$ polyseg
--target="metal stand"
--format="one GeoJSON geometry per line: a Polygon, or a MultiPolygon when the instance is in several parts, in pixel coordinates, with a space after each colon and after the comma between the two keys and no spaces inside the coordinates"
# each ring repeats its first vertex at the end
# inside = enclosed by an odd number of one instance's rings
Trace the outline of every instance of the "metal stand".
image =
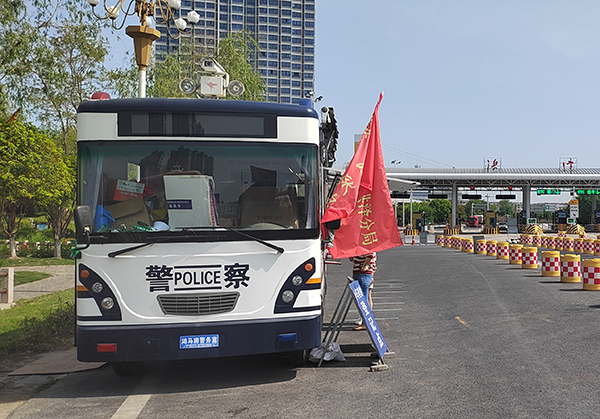
{"type": "Polygon", "coordinates": [[[380,361],[371,366],[370,371],[384,371],[388,370],[388,366],[384,363],[383,354],[393,354],[393,352],[388,351],[387,346],[371,310],[368,304],[367,298],[361,290],[357,282],[351,277],[347,277],[349,284],[344,290],[335,310],[330,323],[323,339],[323,350],[318,365],[320,367],[330,344],[337,341],[340,332],[347,316],[352,300],[354,300],[356,304],[364,324],[367,325],[367,330],[372,343],[377,352],[373,353],[372,356],[376,356],[380,361]]]}
{"type": "MultiPolygon", "coordinates": [[[[332,319],[326,331],[323,341],[325,343],[322,355],[318,364],[319,368],[322,363],[328,347],[332,342],[336,342],[342,327],[344,323],[352,301],[352,297],[350,289],[346,286],[333,314],[332,319]]],[[[352,282],[353,278],[347,276],[348,282],[352,282]]]]}

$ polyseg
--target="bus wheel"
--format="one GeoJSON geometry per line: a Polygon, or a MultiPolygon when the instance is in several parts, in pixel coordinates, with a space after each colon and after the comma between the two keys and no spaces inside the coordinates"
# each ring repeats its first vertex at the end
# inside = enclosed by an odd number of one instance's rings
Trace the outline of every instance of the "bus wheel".
{"type": "Polygon", "coordinates": [[[129,376],[137,375],[141,374],[144,370],[144,362],[116,362],[112,364],[113,370],[117,375],[122,377],[129,376]]]}
{"type": "Polygon", "coordinates": [[[293,351],[288,354],[289,358],[289,362],[291,366],[299,366],[303,365],[308,361],[309,351],[310,350],[299,350],[297,351],[293,351]]]}

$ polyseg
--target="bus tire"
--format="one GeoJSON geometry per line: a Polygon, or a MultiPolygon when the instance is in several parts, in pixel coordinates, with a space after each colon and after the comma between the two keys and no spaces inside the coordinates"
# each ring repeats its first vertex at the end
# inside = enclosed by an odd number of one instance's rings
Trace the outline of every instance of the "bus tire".
{"type": "Polygon", "coordinates": [[[138,375],[144,371],[144,362],[116,362],[112,363],[112,367],[115,374],[122,377],[138,375]]]}
{"type": "Polygon", "coordinates": [[[309,351],[310,350],[299,350],[297,351],[293,351],[288,354],[289,358],[289,362],[291,366],[299,366],[304,365],[308,361],[309,351]]]}

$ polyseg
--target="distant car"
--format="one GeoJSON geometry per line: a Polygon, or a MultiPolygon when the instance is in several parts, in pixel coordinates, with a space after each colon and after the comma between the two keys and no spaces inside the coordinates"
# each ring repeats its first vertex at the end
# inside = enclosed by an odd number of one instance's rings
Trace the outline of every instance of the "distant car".
{"type": "Polygon", "coordinates": [[[504,232],[507,233],[508,233],[508,224],[504,222],[499,222],[497,226],[499,234],[500,233],[504,232]]]}

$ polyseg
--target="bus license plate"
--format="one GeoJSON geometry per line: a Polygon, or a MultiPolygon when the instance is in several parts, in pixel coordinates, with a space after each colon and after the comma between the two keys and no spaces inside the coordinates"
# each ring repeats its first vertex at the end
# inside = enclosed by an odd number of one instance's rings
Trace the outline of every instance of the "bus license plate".
{"type": "Polygon", "coordinates": [[[180,336],[180,349],[210,348],[219,347],[219,334],[214,334],[212,335],[202,335],[184,336],[180,336]]]}

